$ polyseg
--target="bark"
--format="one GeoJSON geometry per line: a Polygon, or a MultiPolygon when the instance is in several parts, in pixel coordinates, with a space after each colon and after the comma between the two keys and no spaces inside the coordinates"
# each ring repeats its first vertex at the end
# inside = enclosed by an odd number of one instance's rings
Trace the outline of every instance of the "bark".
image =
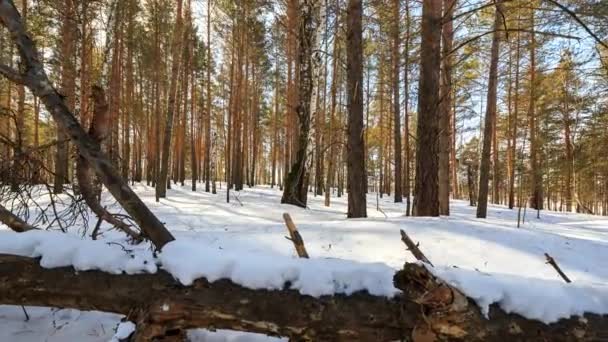
{"type": "MultiPolygon", "coordinates": [[[[542,174],[540,168],[538,156],[539,154],[539,144],[537,126],[537,120],[535,111],[536,107],[536,39],[534,31],[531,32],[530,51],[530,95],[528,117],[529,115],[530,141],[530,156],[531,178],[531,183],[530,188],[532,192],[530,200],[530,206],[534,209],[540,210],[543,209],[543,195],[542,174]]],[[[534,27],[535,17],[534,8],[531,11],[531,27],[534,27]]]]}
{"type": "Polygon", "coordinates": [[[285,185],[281,203],[286,203],[306,208],[308,179],[306,166],[307,160],[308,139],[310,131],[311,111],[311,101],[313,85],[313,60],[312,56],[316,41],[316,35],[318,0],[305,0],[299,4],[298,29],[298,62],[299,66],[298,71],[298,99],[297,114],[299,127],[296,158],[285,181],[285,185]]]}
{"type": "MultiPolygon", "coordinates": [[[[347,217],[353,218],[367,217],[366,202],[366,192],[365,185],[366,181],[365,164],[365,146],[363,136],[363,56],[362,33],[362,17],[363,9],[361,0],[349,0],[347,14],[347,78],[348,134],[347,150],[348,186],[348,210],[347,217]]],[[[397,102],[395,115],[398,119],[399,114],[397,102]]],[[[400,138],[400,129],[396,129],[396,136],[400,138]]]]}
{"type": "Polygon", "coordinates": [[[443,0],[444,22],[442,28],[442,57],[441,80],[441,98],[439,114],[439,149],[438,160],[439,164],[438,179],[439,185],[438,194],[440,215],[450,215],[450,205],[449,201],[450,191],[450,150],[451,132],[450,121],[452,114],[452,64],[453,62],[452,53],[454,33],[453,28],[453,14],[456,4],[456,0],[443,0]]]}
{"type": "Polygon", "coordinates": [[[332,65],[332,81],[330,89],[330,106],[329,127],[327,132],[328,136],[327,141],[329,145],[329,154],[325,188],[325,197],[324,206],[330,207],[331,189],[333,185],[334,177],[334,165],[336,149],[335,150],[336,141],[335,136],[333,133],[337,102],[338,74],[338,60],[340,57],[339,41],[338,40],[340,14],[339,10],[339,6],[336,6],[336,17],[334,21],[334,26],[333,30],[334,38],[332,65]]]}
{"type": "Polygon", "coordinates": [[[438,144],[439,132],[438,125],[439,85],[439,74],[441,58],[440,53],[442,6],[442,0],[424,0],[422,14],[422,39],[420,59],[420,73],[418,103],[417,138],[416,143],[416,176],[414,194],[414,208],[413,212],[415,216],[439,216],[438,189],[438,144]]]}
{"type": "Polygon", "coordinates": [[[487,214],[487,209],[490,165],[491,149],[496,118],[497,106],[498,61],[500,49],[501,32],[499,31],[502,26],[503,21],[502,6],[502,0],[497,0],[496,6],[493,37],[491,51],[491,57],[489,75],[487,101],[483,141],[480,170],[479,190],[477,210],[477,218],[486,218],[487,214]]]}
{"type": "Polygon", "coordinates": [[[405,106],[404,115],[404,147],[405,151],[404,166],[404,171],[405,175],[404,180],[404,194],[406,198],[406,216],[410,216],[411,210],[411,203],[410,190],[411,186],[410,171],[410,145],[409,116],[410,88],[409,70],[410,68],[410,47],[411,33],[410,12],[409,1],[405,1],[405,9],[406,33],[404,45],[404,61],[405,59],[404,68],[404,108],[405,106]]]}
{"type": "Polygon", "coordinates": [[[179,104],[176,101],[177,93],[176,95],[178,77],[180,70],[180,63],[182,51],[181,47],[182,35],[182,0],[177,0],[177,13],[173,40],[171,48],[172,54],[172,59],[171,76],[169,89],[167,113],[163,140],[160,173],[156,186],[157,197],[162,198],[166,197],[166,193],[168,181],[169,163],[169,157],[174,117],[176,108],[179,104]]]}
{"type": "MultiPolygon", "coordinates": [[[[515,207],[515,185],[516,179],[515,175],[516,163],[518,117],[519,111],[519,96],[520,74],[520,54],[521,46],[520,33],[517,31],[516,42],[515,73],[515,89],[513,109],[513,116],[511,120],[512,126],[510,133],[511,142],[509,154],[509,163],[511,166],[509,176],[509,194],[508,205],[511,210],[515,207]]],[[[518,20],[519,18],[519,12],[518,14],[518,20]]]]}
{"type": "Polygon", "coordinates": [[[394,202],[399,203],[403,202],[402,195],[402,154],[401,137],[400,104],[400,56],[399,52],[400,38],[400,0],[393,0],[392,8],[393,12],[392,35],[393,45],[392,50],[393,72],[393,105],[394,127],[394,161],[395,165],[394,172],[394,183],[395,187],[394,196],[394,202]]]}
{"type": "Polygon", "coordinates": [[[211,33],[211,8],[212,0],[208,0],[207,7],[208,14],[207,19],[207,95],[207,108],[205,126],[205,159],[204,163],[205,171],[205,191],[210,192],[211,168],[211,119],[212,111],[211,74],[211,39],[210,41],[211,33]]]}
{"type": "Polygon", "coordinates": [[[162,340],[194,328],[231,329],[287,337],[295,341],[389,341],[402,340],[425,341],[598,341],[608,334],[608,317],[590,314],[561,320],[549,325],[512,314],[506,314],[495,305],[491,306],[488,319],[480,313],[476,304],[461,293],[433,276],[422,265],[408,264],[394,276],[395,286],[404,292],[391,299],[359,293],[349,296],[339,295],[316,298],[301,295],[293,290],[272,291],[247,289],[226,280],[211,283],[204,279],[196,280],[192,286],[185,287],[177,283],[170,274],[160,271],[155,274],[113,275],[96,271],[76,272],[71,268],[46,269],[39,266],[38,260],[19,256],[0,255],[0,304],[47,306],[111,312],[125,315],[138,324],[134,341],[162,340]]]}
{"type": "MultiPolygon", "coordinates": [[[[75,51],[74,44],[76,40],[74,36],[75,34],[74,20],[75,14],[75,5],[73,0],[64,0],[62,9],[63,15],[61,29],[61,44],[60,51],[62,63],[61,68],[61,83],[60,92],[66,99],[66,105],[69,111],[73,111],[75,106],[75,83],[76,73],[73,58],[75,51]]],[[[68,174],[69,144],[65,142],[68,138],[65,134],[61,127],[57,127],[57,139],[60,143],[57,146],[55,162],[54,193],[62,193],[64,184],[69,183],[68,174]]]]}
{"type": "Polygon", "coordinates": [[[161,249],[165,244],[175,239],[164,226],[133,191],[112,165],[109,159],[101,150],[99,144],[84,131],[66,104],[65,100],[52,85],[48,78],[41,62],[35,45],[23,27],[20,16],[12,2],[7,0],[0,2],[0,19],[2,23],[9,31],[13,40],[19,49],[19,53],[27,71],[23,75],[5,66],[0,66],[0,73],[14,82],[25,85],[33,94],[39,98],[62,131],[69,136],[84,158],[89,162],[108,190],[143,230],[144,234],[152,241],[157,249],[161,249]]]}

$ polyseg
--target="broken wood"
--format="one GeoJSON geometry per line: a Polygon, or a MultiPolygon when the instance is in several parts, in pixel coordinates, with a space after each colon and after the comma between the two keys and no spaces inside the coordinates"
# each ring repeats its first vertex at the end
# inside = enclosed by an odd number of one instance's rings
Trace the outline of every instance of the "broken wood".
{"type": "Polygon", "coordinates": [[[405,232],[404,230],[400,230],[401,235],[401,239],[404,243],[409,251],[411,252],[418,261],[421,261],[426,263],[434,267],[432,263],[430,261],[422,252],[419,248],[419,244],[414,243],[405,232]]]}
{"type": "Polygon", "coordinates": [[[547,253],[545,253],[546,260],[547,262],[546,263],[552,266],[566,283],[571,283],[571,281],[567,276],[561,269],[553,257],[552,257],[547,253]]]}
{"type": "Polygon", "coordinates": [[[293,243],[297,253],[300,258],[309,258],[308,254],[305,247],[304,242],[295,224],[288,213],[284,213],[283,216],[286,225],[290,234],[290,238],[286,238],[293,243]]]}
{"type": "Polygon", "coordinates": [[[393,298],[376,297],[362,292],[349,296],[339,295],[315,298],[287,289],[276,291],[247,289],[224,279],[211,283],[204,279],[196,280],[192,286],[185,287],[163,270],[155,274],[116,275],[95,271],[77,272],[71,268],[44,269],[39,264],[39,260],[20,256],[0,255],[0,304],[45,306],[104,311],[123,314],[139,325],[135,338],[141,341],[172,340],[183,335],[186,329],[200,328],[237,330],[291,338],[295,341],[393,341],[397,340],[430,341],[599,341],[608,336],[608,316],[587,314],[583,317],[573,317],[548,325],[513,314],[507,314],[495,305],[491,306],[488,319],[479,310],[476,304],[457,290],[432,275],[422,264],[408,264],[394,276],[395,286],[404,292],[393,298]]]}

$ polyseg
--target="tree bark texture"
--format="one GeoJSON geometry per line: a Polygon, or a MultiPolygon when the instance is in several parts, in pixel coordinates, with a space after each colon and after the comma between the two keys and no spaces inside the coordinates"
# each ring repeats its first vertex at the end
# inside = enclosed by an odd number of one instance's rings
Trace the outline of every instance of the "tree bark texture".
{"type": "Polygon", "coordinates": [[[438,124],[439,91],[439,73],[441,61],[440,47],[441,35],[442,7],[442,0],[424,0],[422,14],[422,38],[420,60],[420,72],[418,102],[418,112],[416,150],[416,172],[413,211],[414,216],[439,216],[438,190],[438,150],[439,128],[438,124]]]}

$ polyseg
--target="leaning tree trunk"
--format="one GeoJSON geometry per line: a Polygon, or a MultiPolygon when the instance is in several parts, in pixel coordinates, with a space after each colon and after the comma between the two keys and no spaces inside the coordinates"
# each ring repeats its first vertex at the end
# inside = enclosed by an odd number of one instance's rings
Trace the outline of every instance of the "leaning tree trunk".
{"type": "Polygon", "coordinates": [[[439,85],[439,73],[441,61],[440,49],[442,13],[442,0],[424,0],[422,14],[422,38],[420,60],[420,73],[418,103],[417,137],[416,144],[416,173],[413,212],[414,216],[439,216],[438,189],[438,142],[439,134],[438,123],[439,85]]]}
{"type": "Polygon", "coordinates": [[[306,208],[308,179],[306,166],[307,160],[308,139],[310,131],[311,111],[311,103],[313,84],[313,60],[312,56],[316,41],[317,14],[318,0],[304,0],[299,5],[298,41],[299,45],[298,54],[298,67],[299,65],[298,76],[299,81],[298,88],[298,99],[297,114],[299,126],[299,131],[296,158],[285,181],[285,185],[281,203],[286,203],[306,208]]]}
{"type": "Polygon", "coordinates": [[[492,44],[488,88],[486,114],[484,128],[483,146],[482,150],[480,170],[479,190],[477,210],[477,218],[486,218],[487,214],[487,210],[491,149],[493,137],[493,127],[496,120],[496,115],[498,72],[498,61],[500,49],[500,29],[502,26],[502,0],[497,0],[496,6],[493,39],[492,44]]]}
{"type": "Polygon", "coordinates": [[[11,35],[12,40],[16,43],[21,59],[26,71],[22,74],[4,65],[0,65],[0,73],[15,83],[24,84],[35,96],[40,98],[58,126],[67,134],[83,156],[90,164],[110,192],[142,229],[146,237],[150,239],[158,250],[174,239],[170,233],[158,219],[132,190],[114,167],[106,155],[102,152],[99,144],[85,132],[67,106],[63,97],[57,91],[49,80],[40,59],[36,46],[25,30],[18,12],[11,0],[1,0],[0,5],[0,19],[11,35]]]}

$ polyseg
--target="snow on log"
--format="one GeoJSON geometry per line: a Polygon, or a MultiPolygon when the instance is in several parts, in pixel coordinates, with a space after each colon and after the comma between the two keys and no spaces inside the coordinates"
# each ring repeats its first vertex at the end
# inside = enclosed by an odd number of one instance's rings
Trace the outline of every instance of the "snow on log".
{"type": "Polygon", "coordinates": [[[462,340],[471,341],[596,341],[608,338],[608,316],[588,315],[566,319],[549,325],[504,312],[495,305],[491,307],[488,319],[482,315],[473,301],[454,288],[437,279],[421,264],[408,264],[395,275],[395,285],[404,292],[393,298],[379,297],[360,292],[349,296],[343,295],[315,297],[303,295],[285,286],[284,290],[255,290],[242,287],[227,280],[221,280],[211,283],[204,279],[198,279],[190,286],[183,286],[164,270],[153,274],[116,275],[95,271],[77,272],[71,267],[47,269],[41,267],[37,259],[0,254],[0,304],[49,306],[120,313],[138,324],[135,341],[174,340],[183,336],[185,330],[193,328],[228,329],[288,337],[295,341],[391,341],[405,339],[416,341],[462,340]]]}

